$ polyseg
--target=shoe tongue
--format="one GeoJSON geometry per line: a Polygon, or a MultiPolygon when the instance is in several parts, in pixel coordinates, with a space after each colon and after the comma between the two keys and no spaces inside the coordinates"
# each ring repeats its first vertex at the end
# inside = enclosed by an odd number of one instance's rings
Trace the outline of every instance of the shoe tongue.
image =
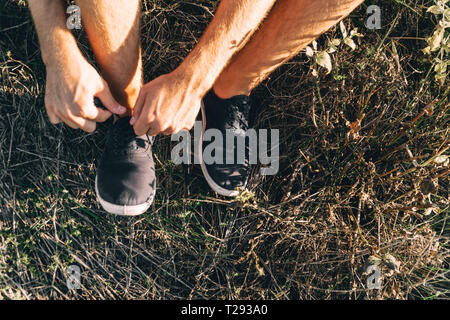
{"type": "Polygon", "coordinates": [[[130,117],[123,117],[125,118],[120,118],[114,123],[114,127],[116,134],[118,134],[123,137],[135,138],[146,139],[146,135],[145,134],[141,136],[136,136],[133,126],[129,123],[130,119],[130,117]]]}
{"type": "Polygon", "coordinates": [[[134,132],[132,127],[129,122],[130,121],[130,117],[122,117],[124,118],[119,118],[114,124],[115,127],[119,128],[119,129],[127,132],[130,131],[134,132]]]}
{"type": "Polygon", "coordinates": [[[119,118],[114,124],[113,130],[113,134],[115,137],[115,141],[117,142],[121,141],[121,144],[126,143],[124,144],[128,144],[139,139],[146,140],[146,135],[138,136],[135,134],[133,126],[129,124],[130,118],[131,117],[126,117],[122,118],[119,118]]]}
{"type": "Polygon", "coordinates": [[[153,142],[154,138],[146,135],[148,134],[144,134],[140,136],[136,136],[133,126],[129,123],[131,118],[132,117],[125,117],[123,118],[119,118],[114,125],[116,129],[116,132],[121,135],[126,137],[142,139],[143,140],[153,142]]]}

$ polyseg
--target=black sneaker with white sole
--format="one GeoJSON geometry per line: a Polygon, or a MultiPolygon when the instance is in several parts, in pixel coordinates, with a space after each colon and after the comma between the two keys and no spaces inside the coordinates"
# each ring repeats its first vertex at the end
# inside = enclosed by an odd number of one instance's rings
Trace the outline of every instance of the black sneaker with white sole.
{"type": "Polygon", "coordinates": [[[112,126],[108,132],[104,152],[97,169],[97,174],[95,182],[95,187],[98,200],[106,212],[114,214],[128,216],[134,216],[144,213],[150,206],[154,198],[156,186],[156,179],[152,151],[153,138],[149,137],[148,135],[136,136],[132,127],[129,123],[130,119],[128,116],[117,120],[112,126]]]}
{"type": "Polygon", "coordinates": [[[250,167],[249,160],[249,145],[247,140],[245,140],[245,150],[238,150],[237,146],[239,145],[235,139],[230,149],[226,147],[227,134],[234,139],[243,136],[247,131],[249,126],[250,108],[250,98],[245,95],[240,95],[227,99],[220,99],[212,89],[205,96],[201,107],[202,115],[202,132],[200,138],[199,149],[199,158],[202,171],[207,182],[212,189],[219,194],[225,196],[233,197],[239,195],[239,189],[245,188],[248,179],[250,167]],[[207,151],[208,145],[215,141],[204,141],[204,135],[205,131],[210,129],[217,129],[221,132],[223,141],[221,153],[216,156],[223,158],[220,163],[209,160],[205,157],[211,154],[214,159],[216,155],[212,148],[207,151]],[[230,154],[229,159],[234,159],[227,164],[226,153],[230,154]],[[245,155],[239,159],[238,154],[245,155]]]}

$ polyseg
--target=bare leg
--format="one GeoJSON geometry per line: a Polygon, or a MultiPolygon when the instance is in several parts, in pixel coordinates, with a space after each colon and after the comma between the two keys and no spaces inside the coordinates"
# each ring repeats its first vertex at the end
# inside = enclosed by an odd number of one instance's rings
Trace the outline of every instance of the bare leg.
{"type": "Polygon", "coordinates": [[[101,67],[103,75],[110,87],[112,93],[119,103],[126,107],[131,111],[137,99],[141,87],[143,83],[142,72],[142,65],[140,39],[140,0],[77,0],[77,4],[81,10],[82,21],[95,55],[101,67]]]}
{"type": "Polygon", "coordinates": [[[271,12],[260,28],[249,42],[233,59],[229,65],[218,78],[214,86],[215,93],[222,98],[227,98],[241,94],[247,95],[273,71],[278,67],[294,56],[307,45],[324,32],[337,23],[357,7],[364,0],[278,0],[271,12]]]}

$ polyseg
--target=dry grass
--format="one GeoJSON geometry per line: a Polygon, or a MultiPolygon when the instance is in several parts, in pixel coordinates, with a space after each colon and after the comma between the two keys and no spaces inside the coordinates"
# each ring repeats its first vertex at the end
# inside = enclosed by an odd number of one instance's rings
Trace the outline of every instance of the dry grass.
{"type": "MultiPolygon", "coordinates": [[[[186,298],[245,299],[449,299],[449,195],[448,166],[434,162],[438,155],[449,155],[449,90],[433,83],[432,66],[419,51],[426,45],[422,39],[432,32],[435,20],[424,11],[431,1],[376,1],[383,9],[383,29],[375,32],[364,29],[365,4],[345,20],[346,26],[357,26],[365,35],[354,52],[344,49],[333,55],[334,71],[329,75],[321,75],[318,81],[311,76],[310,63],[303,53],[278,70],[254,92],[253,97],[258,108],[255,125],[259,128],[276,128],[280,130],[281,146],[280,173],[270,177],[259,176],[257,168],[252,172],[249,188],[255,196],[232,202],[211,192],[196,165],[189,168],[192,173],[186,180],[186,169],[169,162],[170,138],[159,138],[154,149],[159,187],[155,201],[148,213],[136,218],[114,217],[103,212],[95,200],[94,185],[95,167],[102,151],[107,124],[102,124],[95,134],[87,134],[62,126],[52,126],[47,119],[43,105],[45,70],[41,62],[37,38],[23,1],[0,0],[0,206],[0,298],[51,299],[73,298],[110,299],[182,299],[186,298]],[[396,272],[382,262],[383,285],[381,290],[367,290],[364,272],[369,256],[374,255],[385,258],[388,253],[401,263],[396,272]],[[82,268],[82,289],[72,293],[66,286],[66,269],[73,263],[82,268]],[[426,215],[433,203],[441,210],[426,215]]],[[[211,18],[218,1],[144,1],[143,34],[144,59],[147,81],[173,69],[193,46],[211,18]]],[[[319,39],[319,44],[339,35],[338,30],[331,30],[319,39]]],[[[79,34],[83,50],[90,54],[84,36],[79,34]]]]}

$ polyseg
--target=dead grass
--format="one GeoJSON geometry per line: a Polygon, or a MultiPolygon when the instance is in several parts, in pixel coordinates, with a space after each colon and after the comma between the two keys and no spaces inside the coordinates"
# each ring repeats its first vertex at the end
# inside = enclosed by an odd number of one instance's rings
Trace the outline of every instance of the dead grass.
{"type": "MultiPolygon", "coordinates": [[[[182,299],[186,298],[249,299],[449,299],[448,165],[435,163],[436,156],[449,155],[449,117],[448,88],[439,87],[432,80],[431,65],[419,51],[426,45],[422,39],[432,33],[434,20],[424,11],[432,1],[370,1],[382,7],[384,28],[376,32],[364,29],[365,5],[345,20],[347,26],[357,26],[365,35],[354,52],[344,49],[333,55],[334,72],[317,80],[311,76],[310,63],[303,53],[276,72],[252,94],[257,107],[256,128],[279,128],[281,141],[280,171],[277,176],[263,177],[254,169],[249,186],[255,197],[239,202],[217,197],[208,187],[197,166],[191,166],[189,179],[185,179],[187,169],[170,163],[170,139],[159,138],[154,149],[159,187],[153,207],[143,216],[127,219],[106,215],[95,201],[94,183],[96,161],[101,155],[107,123],[92,134],[82,133],[63,126],[52,126],[47,120],[43,104],[45,71],[40,58],[36,35],[23,1],[0,0],[0,206],[0,299],[22,298],[27,299],[182,299]],[[381,290],[367,290],[365,268],[371,255],[386,259],[389,253],[401,264],[395,271],[386,262],[382,263],[383,285],[381,290]],[[82,289],[72,293],[66,286],[66,269],[73,263],[82,268],[82,289]],[[426,215],[433,204],[440,210],[426,215]]],[[[144,1],[143,34],[144,60],[147,80],[172,70],[189,51],[206,26],[218,1],[144,1]]],[[[319,45],[340,34],[336,29],[319,38],[319,45]]],[[[83,49],[90,54],[84,38],[79,34],[83,49]]]]}

